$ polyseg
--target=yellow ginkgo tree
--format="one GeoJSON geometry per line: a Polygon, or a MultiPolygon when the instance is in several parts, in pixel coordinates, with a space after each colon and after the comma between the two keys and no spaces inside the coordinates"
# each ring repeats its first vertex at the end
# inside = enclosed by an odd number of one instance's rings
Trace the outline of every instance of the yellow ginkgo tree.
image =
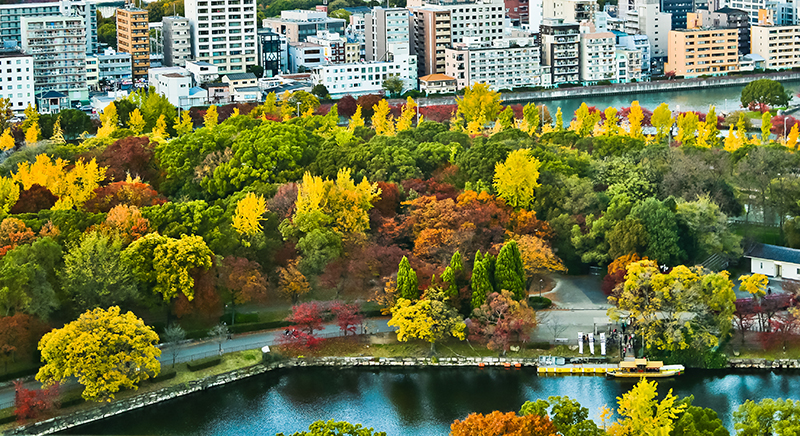
{"type": "Polygon", "coordinates": [[[70,209],[74,207],[80,208],[87,200],[94,196],[94,191],[105,177],[106,168],[98,165],[93,158],[89,163],[82,160],[75,162],[72,169],[67,170],[68,162],[60,158],[54,160],[45,154],[39,154],[34,163],[22,162],[18,165],[16,173],[12,174],[13,180],[21,184],[25,190],[36,184],[48,189],[59,198],[53,209],[57,210],[70,209]]]}
{"type": "Polygon", "coordinates": [[[249,236],[253,236],[262,230],[261,222],[266,211],[266,200],[261,196],[251,192],[247,194],[244,198],[238,201],[234,217],[232,226],[240,235],[249,236]]]}
{"type": "Polygon", "coordinates": [[[610,426],[609,435],[616,436],[645,435],[650,436],[669,436],[674,426],[674,422],[687,406],[678,402],[678,398],[669,391],[662,401],[658,401],[657,383],[644,378],[622,397],[618,397],[618,413],[621,419],[610,426]]]}
{"type": "Polygon", "coordinates": [[[534,157],[530,156],[527,149],[519,149],[510,153],[504,162],[499,162],[495,165],[494,186],[499,196],[514,208],[530,208],[533,204],[535,191],[540,185],[538,181],[541,162],[534,157]]]}

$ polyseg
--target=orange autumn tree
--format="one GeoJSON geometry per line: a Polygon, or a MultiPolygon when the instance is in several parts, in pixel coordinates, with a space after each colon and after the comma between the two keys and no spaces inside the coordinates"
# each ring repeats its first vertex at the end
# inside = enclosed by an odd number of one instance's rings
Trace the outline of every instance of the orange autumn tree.
{"type": "Polygon", "coordinates": [[[18,165],[17,172],[12,175],[13,180],[21,184],[25,190],[29,189],[34,185],[39,185],[46,188],[59,198],[53,208],[55,210],[63,210],[82,207],[84,203],[95,195],[94,190],[99,187],[99,182],[104,180],[106,168],[99,166],[93,158],[89,163],[82,160],[77,161],[71,169],[67,169],[69,162],[59,158],[54,160],[45,154],[39,154],[34,163],[22,162],[18,165]]]}
{"type": "Polygon", "coordinates": [[[310,285],[305,275],[298,269],[299,258],[289,262],[285,268],[278,268],[279,278],[279,283],[278,292],[293,303],[297,303],[299,297],[310,292],[310,285]]]}
{"type": "Polygon", "coordinates": [[[108,213],[104,222],[98,226],[98,230],[105,235],[119,239],[122,243],[124,247],[150,232],[150,224],[149,220],[143,217],[140,210],[135,206],[121,204],[112,208],[108,213]]]}
{"type": "Polygon", "coordinates": [[[601,290],[607,295],[611,295],[615,287],[624,281],[625,276],[628,265],[643,260],[650,260],[646,257],[642,258],[636,253],[635,252],[620,256],[613,261],[607,268],[608,274],[602,279],[601,290]]]}
{"type": "Polygon", "coordinates": [[[541,436],[555,436],[559,434],[549,418],[536,415],[519,416],[513,412],[504,413],[497,411],[485,415],[478,413],[473,413],[463,420],[457,420],[451,424],[451,436],[528,436],[532,435],[541,436]]]}

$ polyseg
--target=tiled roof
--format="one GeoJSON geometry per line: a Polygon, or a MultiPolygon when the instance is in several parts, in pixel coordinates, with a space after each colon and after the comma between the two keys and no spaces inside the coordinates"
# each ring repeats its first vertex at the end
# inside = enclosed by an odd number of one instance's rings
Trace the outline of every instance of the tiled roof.
{"type": "Polygon", "coordinates": [[[800,264],[800,250],[786,247],[758,243],[754,245],[746,254],[745,257],[757,258],[787,262],[796,264],[800,264]]]}

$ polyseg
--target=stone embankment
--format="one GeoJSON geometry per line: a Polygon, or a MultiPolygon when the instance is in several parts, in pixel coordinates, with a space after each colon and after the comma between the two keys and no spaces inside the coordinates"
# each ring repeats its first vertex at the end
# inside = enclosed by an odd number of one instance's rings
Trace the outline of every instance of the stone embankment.
{"type": "Polygon", "coordinates": [[[800,360],[790,359],[785,359],[769,360],[761,358],[743,359],[736,358],[734,359],[729,359],[729,367],[732,369],[746,369],[769,370],[794,369],[800,369],[800,360]]]}
{"type": "Polygon", "coordinates": [[[536,359],[530,359],[489,357],[481,358],[385,358],[363,357],[325,357],[323,358],[309,358],[289,359],[277,362],[263,363],[242,369],[145,393],[88,409],[52,418],[18,428],[6,434],[25,435],[39,435],[50,434],[179,397],[198,392],[277,369],[303,367],[393,367],[447,366],[509,367],[536,366],[536,359]]]}

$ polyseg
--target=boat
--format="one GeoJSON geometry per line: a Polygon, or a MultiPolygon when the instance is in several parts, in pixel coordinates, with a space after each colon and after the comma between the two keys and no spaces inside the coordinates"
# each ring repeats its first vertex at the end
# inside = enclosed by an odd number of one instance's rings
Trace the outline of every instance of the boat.
{"type": "Polygon", "coordinates": [[[629,360],[620,362],[619,367],[615,369],[606,371],[607,377],[626,378],[639,378],[643,377],[652,378],[664,378],[677,376],[682,374],[685,370],[684,365],[664,365],[662,361],[649,361],[645,358],[629,360]]]}
{"type": "Polygon", "coordinates": [[[603,363],[606,358],[572,358],[567,361],[565,357],[545,356],[540,356],[537,366],[537,372],[541,375],[601,375],[610,370],[616,369],[618,365],[607,363],[603,363]]]}

